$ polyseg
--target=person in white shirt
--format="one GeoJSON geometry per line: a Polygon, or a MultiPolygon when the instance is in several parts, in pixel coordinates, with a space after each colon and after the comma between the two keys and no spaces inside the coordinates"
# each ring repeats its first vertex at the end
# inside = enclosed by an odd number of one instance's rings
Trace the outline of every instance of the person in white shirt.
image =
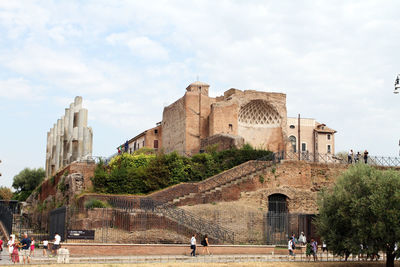
{"type": "Polygon", "coordinates": [[[300,236],[299,237],[299,243],[300,241],[301,245],[305,245],[307,243],[306,239],[306,235],[305,237],[304,232],[301,232],[300,236]]]}
{"type": "Polygon", "coordinates": [[[10,258],[12,257],[12,253],[14,248],[13,249],[13,245],[15,242],[15,235],[11,234],[13,235],[10,235],[10,238],[7,244],[10,257],[10,258]]]}
{"type": "Polygon", "coordinates": [[[196,256],[196,234],[193,234],[192,238],[191,239],[191,250],[192,248],[191,256],[196,256]]]}
{"type": "Polygon", "coordinates": [[[43,256],[47,256],[48,242],[48,240],[44,240],[43,243],[43,256]]]}
{"type": "Polygon", "coordinates": [[[58,249],[60,248],[61,236],[57,233],[55,233],[54,242],[52,248],[53,255],[56,254],[58,254],[58,249]]]}
{"type": "Polygon", "coordinates": [[[293,249],[293,238],[290,238],[288,242],[289,257],[290,256],[294,256],[293,249]]]}

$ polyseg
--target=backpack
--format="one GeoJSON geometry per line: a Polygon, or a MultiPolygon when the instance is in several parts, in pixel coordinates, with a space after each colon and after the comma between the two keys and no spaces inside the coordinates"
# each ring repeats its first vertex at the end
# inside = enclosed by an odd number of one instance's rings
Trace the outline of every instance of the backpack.
{"type": "Polygon", "coordinates": [[[206,240],[204,238],[201,242],[201,245],[206,246],[207,244],[206,240]]]}

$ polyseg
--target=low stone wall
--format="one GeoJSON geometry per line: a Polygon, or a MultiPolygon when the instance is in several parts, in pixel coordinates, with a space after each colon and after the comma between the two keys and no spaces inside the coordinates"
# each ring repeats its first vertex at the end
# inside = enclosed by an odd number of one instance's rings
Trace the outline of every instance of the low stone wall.
{"type": "MultiPolygon", "coordinates": [[[[187,245],[153,244],[121,244],[93,243],[89,244],[87,243],[83,244],[75,243],[63,243],[61,247],[67,248],[72,256],[126,256],[149,255],[189,255],[191,251],[189,243],[189,239],[187,245]]],[[[216,255],[247,254],[287,254],[287,250],[282,249],[278,249],[274,246],[270,246],[264,245],[260,246],[242,245],[244,246],[236,245],[211,245],[209,248],[212,254],[216,255]]],[[[202,246],[198,244],[197,251],[201,253],[202,250],[202,246]]]]}

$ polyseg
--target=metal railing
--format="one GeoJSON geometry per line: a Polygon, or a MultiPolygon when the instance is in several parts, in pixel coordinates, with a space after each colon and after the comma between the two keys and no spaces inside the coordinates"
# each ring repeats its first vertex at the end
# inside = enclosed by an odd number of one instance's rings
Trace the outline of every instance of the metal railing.
{"type": "Polygon", "coordinates": [[[198,216],[190,212],[170,204],[157,202],[149,198],[125,200],[111,198],[108,201],[112,207],[123,210],[127,212],[133,212],[139,210],[143,210],[147,212],[157,213],[169,218],[177,223],[186,227],[192,229],[193,233],[199,233],[203,235],[207,234],[211,238],[222,243],[227,243],[234,244],[234,232],[226,228],[212,222],[209,222],[198,216]]]}
{"type": "Polygon", "coordinates": [[[156,211],[159,212],[165,216],[170,218],[177,222],[177,223],[182,224],[190,228],[195,232],[201,233],[203,235],[207,234],[209,237],[224,243],[234,244],[235,240],[235,236],[234,232],[213,222],[209,222],[198,216],[190,212],[169,204],[164,204],[156,207],[156,211]]]}
{"type": "MultiPolygon", "coordinates": [[[[300,152],[300,160],[310,162],[328,163],[341,164],[349,164],[356,163],[360,162],[365,163],[365,161],[363,157],[357,159],[353,157],[350,162],[347,157],[348,156],[329,154],[320,153],[300,152]]],[[[396,167],[400,167],[400,157],[372,156],[368,156],[367,160],[367,164],[374,166],[396,167]]],[[[299,160],[299,152],[287,151],[284,154],[284,159],[295,160],[299,160]]]]}

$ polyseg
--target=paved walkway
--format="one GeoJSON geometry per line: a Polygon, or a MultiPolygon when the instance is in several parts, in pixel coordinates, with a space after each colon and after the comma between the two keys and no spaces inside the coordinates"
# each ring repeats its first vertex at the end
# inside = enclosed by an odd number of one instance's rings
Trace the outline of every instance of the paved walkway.
{"type": "MultiPolygon", "coordinates": [[[[234,255],[213,255],[209,256],[201,255],[194,257],[186,255],[162,255],[130,256],[104,256],[82,257],[76,257],[72,256],[68,259],[70,263],[164,263],[179,262],[194,263],[198,262],[211,263],[247,262],[263,262],[286,261],[308,261],[304,255],[297,255],[294,257],[290,257],[287,255],[242,255],[236,254],[234,255]]],[[[57,257],[43,257],[41,248],[34,252],[37,254],[33,257],[31,263],[38,264],[46,264],[57,263],[57,257]]],[[[0,265],[12,265],[8,252],[5,249],[0,255],[1,258],[0,265]]],[[[330,253],[328,256],[325,252],[324,257],[319,256],[319,261],[343,261],[343,258],[338,257],[334,257],[330,253]]],[[[349,258],[349,261],[358,261],[358,258],[349,258]]],[[[384,260],[382,256],[380,260],[384,260]]]]}

